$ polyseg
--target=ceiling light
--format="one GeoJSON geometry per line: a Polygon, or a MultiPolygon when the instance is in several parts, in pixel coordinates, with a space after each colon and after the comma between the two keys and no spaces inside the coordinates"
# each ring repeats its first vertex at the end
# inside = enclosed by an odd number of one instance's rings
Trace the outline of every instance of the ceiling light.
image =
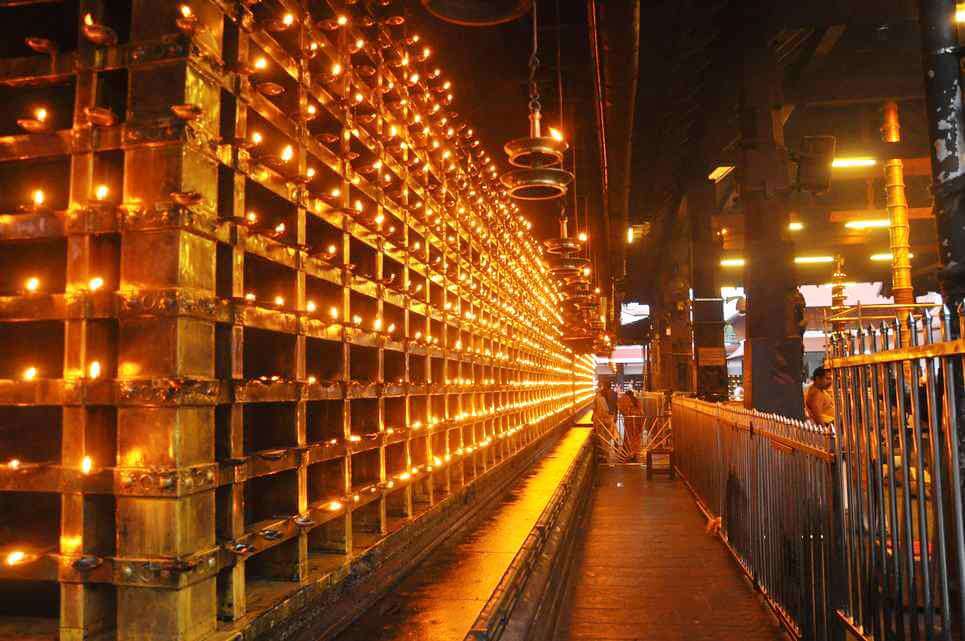
{"type": "Polygon", "coordinates": [[[868,167],[875,166],[877,162],[876,158],[866,157],[845,157],[843,158],[835,158],[832,163],[832,167],[837,168],[849,168],[868,167]]]}
{"type": "MultiPolygon", "coordinates": [[[[882,262],[891,261],[893,257],[892,252],[884,252],[870,255],[870,260],[876,262],[882,262]]],[[[909,252],[908,259],[914,258],[914,254],[909,252]]]]}
{"type": "Polygon", "coordinates": [[[732,172],[736,168],[733,166],[725,166],[721,165],[714,169],[708,176],[708,180],[711,180],[715,182],[718,182],[722,180],[732,172]]]}
{"type": "Polygon", "coordinates": [[[788,231],[800,231],[804,229],[804,224],[799,221],[793,221],[788,223],[788,231]]]}
{"type": "Polygon", "coordinates": [[[849,229],[861,230],[874,229],[887,229],[890,225],[890,220],[885,218],[883,219],[876,219],[854,220],[846,222],[845,227],[849,229]]]}
{"type": "Polygon", "coordinates": [[[735,267],[744,266],[746,262],[744,258],[728,258],[720,260],[720,266],[725,267],[735,267]]]}
{"type": "Polygon", "coordinates": [[[830,263],[834,260],[833,256],[798,256],[793,259],[796,264],[819,264],[830,263]]]}

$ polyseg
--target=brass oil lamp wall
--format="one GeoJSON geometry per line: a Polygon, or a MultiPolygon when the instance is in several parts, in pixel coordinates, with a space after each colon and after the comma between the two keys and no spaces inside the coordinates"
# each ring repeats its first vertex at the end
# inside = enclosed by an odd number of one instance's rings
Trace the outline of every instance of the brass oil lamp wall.
{"type": "MultiPolygon", "coordinates": [[[[582,271],[557,284],[472,129],[450,107],[456,92],[431,49],[389,3],[314,3],[310,13],[283,2],[103,3],[25,1],[4,10],[8,35],[0,64],[0,137],[0,266],[0,520],[0,628],[27,637],[194,640],[224,633],[257,635],[267,630],[269,609],[325,577],[516,452],[592,396],[592,363],[564,343],[561,298],[576,303],[565,312],[583,318],[591,310],[582,271]]],[[[554,139],[540,152],[559,159],[566,145],[554,139]]],[[[537,116],[532,139],[542,140],[537,116]]]]}

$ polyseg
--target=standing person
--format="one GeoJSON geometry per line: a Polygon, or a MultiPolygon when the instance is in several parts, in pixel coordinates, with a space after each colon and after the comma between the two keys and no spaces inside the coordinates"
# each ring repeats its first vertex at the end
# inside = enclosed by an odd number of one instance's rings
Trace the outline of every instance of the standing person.
{"type": "Polygon", "coordinates": [[[593,420],[596,432],[601,442],[605,444],[611,444],[614,436],[614,417],[608,401],[608,395],[609,387],[605,382],[600,382],[597,393],[594,399],[593,412],[593,420]]]}
{"type": "Polygon", "coordinates": [[[805,408],[807,416],[812,422],[821,425],[827,425],[834,422],[835,418],[834,400],[830,390],[832,381],[830,372],[823,367],[819,367],[814,370],[812,377],[812,384],[805,393],[805,408]]]}
{"type": "Polygon", "coordinates": [[[611,416],[616,414],[618,410],[618,394],[611,384],[606,384],[606,400],[611,416]]]}
{"type": "Polygon", "coordinates": [[[630,462],[637,462],[641,445],[642,429],[643,425],[642,406],[630,388],[619,400],[619,410],[624,419],[625,440],[625,449],[629,454],[630,462]]]}

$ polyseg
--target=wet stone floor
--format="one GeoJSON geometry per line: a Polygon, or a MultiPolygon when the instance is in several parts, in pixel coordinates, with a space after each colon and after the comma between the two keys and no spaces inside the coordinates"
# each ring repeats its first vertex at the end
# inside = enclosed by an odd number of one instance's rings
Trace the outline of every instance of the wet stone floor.
{"type": "Polygon", "coordinates": [[[595,492],[586,531],[578,546],[571,593],[562,614],[557,636],[558,641],[640,640],[655,641],[755,641],[787,639],[782,629],[719,540],[705,532],[705,522],[683,482],[658,476],[648,482],[640,466],[602,466],[598,469],[595,492]]]}

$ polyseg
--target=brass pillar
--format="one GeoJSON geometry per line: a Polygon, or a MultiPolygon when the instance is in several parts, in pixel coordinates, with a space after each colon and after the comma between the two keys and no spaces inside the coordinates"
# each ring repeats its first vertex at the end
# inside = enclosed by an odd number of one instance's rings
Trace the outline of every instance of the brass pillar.
{"type": "MultiPolygon", "coordinates": [[[[886,193],[886,206],[889,217],[889,234],[892,259],[892,290],[895,303],[899,305],[910,305],[914,303],[914,295],[911,277],[910,252],[910,230],[903,172],[903,164],[900,159],[895,158],[884,161],[884,173],[886,193]]],[[[895,143],[900,141],[900,124],[897,104],[892,101],[885,104],[883,114],[882,136],[885,142],[895,143]]]]}
{"type": "MultiPolygon", "coordinates": [[[[844,271],[844,258],[840,255],[835,255],[834,270],[832,277],[831,310],[832,314],[842,311],[845,306],[846,297],[845,290],[845,282],[846,274],[844,271]]],[[[840,321],[832,322],[832,331],[838,331],[843,330],[847,324],[840,321]]]]}

